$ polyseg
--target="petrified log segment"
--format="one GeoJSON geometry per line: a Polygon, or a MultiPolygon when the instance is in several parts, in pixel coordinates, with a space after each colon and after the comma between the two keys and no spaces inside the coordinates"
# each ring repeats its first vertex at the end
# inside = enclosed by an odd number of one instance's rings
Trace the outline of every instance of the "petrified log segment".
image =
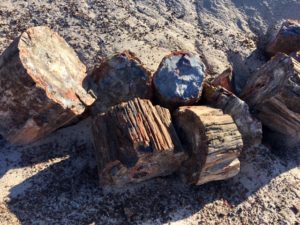
{"type": "Polygon", "coordinates": [[[144,99],[150,99],[152,96],[152,84],[151,72],[143,66],[142,62],[135,56],[135,54],[129,51],[124,51],[123,53],[115,55],[112,57],[103,61],[99,68],[95,69],[91,77],[92,78],[91,87],[97,97],[97,99],[93,107],[93,113],[105,112],[109,107],[131,100],[138,97],[144,99]]]}
{"type": "Polygon", "coordinates": [[[223,110],[224,113],[231,115],[235,122],[242,136],[244,145],[245,147],[249,147],[253,145],[257,145],[261,143],[262,137],[262,126],[261,122],[251,115],[248,105],[245,102],[229,91],[219,86],[215,87],[205,82],[203,92],[203,98],[206,103],[212,106],[223,110]]]}
{"type": "Polygon", "coordinates": [[[74,50],[66,43],[64,39],[47,27],[35,27],[27,30],[18,37],[0,57],[0,134],[12,143],[17,144],[26,144],[34,141],[46,135],[69,122],[75,117],[83,113],[86,105],[91,105],[94,100],[82,87],[82,81],[86,75],[86,67],[81,63],[74,50]]]}
{"type": "Polygon", "coordinates": [[[223,114],[222,110],[204,106],[188,106],[184,107],[180,107],[175,114],[176,124],[183,140],[185,147],[189,154],[190,158],[182,164],[182,178],[188,183],[200,185],[211,181],[227,179],[236,175],[240,169],[240,163],[237,157],[239,156],[243,146],[242,138],[238,129],[230,115],[223,114]]]}
{"type": "Polygon", "coordinates": [[[129,183],[140,182],[154,177],[168,175],[177,170],[186,156],[182,149],[181,144],[173,127],[170,115],[169,110],[158,106],[154,107],[149,100],[134,99],[134,100],[113,107],[105,113],[96,115],[93,125],[94,143],[101,184],[105,186],[121,186],[129,183]]]}
{"type": "Polygon", "coordinates": [[[158,69],[155,73],[153,78],[153,82],[156,93],[155,93],[161,105],[169,107],[172,107],[180,105],[189,105],[195,103],[200,99],[202,91],[203,81],[205,77],[205,66],[198,55],[192,53],[186,52],[173,52],[173,53],[163,58],[162,62],[160,64],[158,69]]]}
{"type": "Polygon", "coordinates": [[[220,86],[223,87],[229,91],[233,93],[234,91],[232,83],[232,73],[233,75],[232,67],[230,67],[227,69],[213,80],[212,83],[212,85],[216,86],[220,86]]]}
{"type": "Polygon", "coordinates": [[[256,115],[262,122],[266,126],[270,129],[289,136],[300,138],[300,63],[293,58],[281,53],[275,56],[268,62],[255,74],[249,79],[241,95],[242,98],[247,102],[249,106],[255,110],[256,115]]]}
{"type": "Polygon", "coordinates": [[[281,28],[278,33],[274,40],[273,40],[268,44],[267,49],[267,53],[271,56],[272,56],[279,52],[289,54],[296,51],[300,50],[300,20],[287,20],[282,24],[281,28]]]}

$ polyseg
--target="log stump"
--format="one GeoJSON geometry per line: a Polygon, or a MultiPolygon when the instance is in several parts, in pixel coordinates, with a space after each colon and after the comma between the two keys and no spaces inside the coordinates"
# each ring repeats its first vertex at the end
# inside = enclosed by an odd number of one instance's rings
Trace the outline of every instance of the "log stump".
{"type": "Polygon", "coordinates": [[[28,29],[9,46],[0,58],[0,134],[9,141],[14,144],[27,144],[37,140],[66,124],[78,115],[82,114],[87,106],[92,104],[94,100],[82,87],[82,82],[86,75],[86,67],[79,59],[74,50],[68,45],[64,39],[47,27],[40,26],[28,29]]]}
{"type": "Polygon", "coordinates": [[[255,74],[249,79],[241,95],[241,96],[255,112],[256,116],[260,119],[265,126],[272,130],[297,139],[300,140],[300,63],[292,57],[279,53],[268,62],[255,74]]]}
{"type": "Polygon", "coordinates": [[[188,152],[190,158],[183,163],[181,171],[182,177],[185,182],[192,184],[200,185],[212,181],[228,179],[238,174],[240,167],[240,163],[237,157],[238,157],[243,147],[243,143],[241,135],[231,116],[223,114],[222,110],[204,106],[185,106],[178,109],[175,114],[176,125],[185,148],[188,152]]]}
{"type": "Polygon", "coordinates": [[[144,99],[150,99],[152,96],[152,80],[151,73],[133,53],[129,51],[124,51],[124,52],[113,56],[110,58],[104,60],[99,67],[94,70],[91,76],[91,88],[97,97],[97,99],[94,105],[92,110],[94,114],[100,113],[105,111],[112,106],[131,100],[138,97],[144,99]]]}
{"type": "Polygon", "coordinates": [[[170,108],[182,105],[190,105],[195,103],[199,101],[202,93],[203,82],[205,77],[205,66],[198,55],[188,52],[173,52],[173,53],[163,58],[163,59],[153,77],[153,82],[155,90],[155,93],[159,103],[163,106],[170,108]]]}
{"type": "Polygon", "coordinates": [[[276,37],[267,45],[267,50],[266,48],[267,53],[271,56],[273,56],[277,53],[281,52],[282,53],[289,54],[296,51],[300,50],[300,20],[286,20],[282,25],[276,37]]]}
{"type": "Polygon", "coordinates": [[[262,136],[262,123],[251,114],[247,103],[246,103],[231,92],[220,86],[215,87],[205,81],[203,92],[203,99],[205,103],[217,108],[222,109],[225,114],[231,115],[235,122],[241,134],[243,139],[244,147],[247,148],[252,146],[261,144],[262,136]]]}
{"type": "Polygon", "coordinates": [[[169,110],[158,106],[154,107],[149,100],[134,99],[134,100],[123,103],[113,107],[105,113],[99,114],[95,117],[93,124],[93,131],[95,151],[99,172],[101,185],[106,186],[115,186],[119,187],[131,183],[135,183],[147,180],[154,177],[168,175],[179,169],[182,162],[186,157],[171,121],[169,110]]]}

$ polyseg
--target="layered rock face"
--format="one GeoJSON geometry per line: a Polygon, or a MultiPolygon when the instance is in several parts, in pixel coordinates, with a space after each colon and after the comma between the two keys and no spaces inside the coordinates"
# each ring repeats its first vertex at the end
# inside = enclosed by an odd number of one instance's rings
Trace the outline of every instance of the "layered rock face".
{"type": "Polygon", "coordinates": [[[282,24],[281,28],[278,33],[274,40],[271,41],[268,45],[266,50],[269,55],[272,56],[279,52],[289,54],[295,51],[296,51],[300,50],[300,20],[287,20],[282,24]]]}
{"type": "Polygon", "coordinates": [[[106,113],[98,114],[95,118],[93,124],[93,131],[95,150],[100,177],[100,181],[103,186],[115,186],[119,187],[131,183],[135,183],[147,180],[154,177],[168,175],[178,170],[182,162],[186,157],[171,121],[169,110],[158,106],[154,107],[149,100],[134,99],[125,103],[120,104],[109,109],[106,113]]]}
{"type": "Polygon", "coordinates": [[[183,163],[181,170],[182,178],[188,183],[200,185],[211,181],[228,179],[236,175],[240,169],[240,164],[238,157],[243,147],[243,143],[241,135],[231,116],[229,115],[223,114],[222,110],[204,106],[183,106],[178,109],[175,114],[176,126],[177,126],[182,137],[185,149],[188,151],[189,159],[183,163]]]}
{"type": "Polygon", "coordinates": [[[150,99],[152,96],[152,92],[151,81],[152,83],[151,73],[148,69],[144,67],[140,60],[135,56],[135,54],[129,51],[124,51],[124,52],[107,59],[102,62],[99,68],[95,69],[91,77],[91,88],[97,97],[97,101],[93,107],[93,111],[95,114],[101,112],[105,112],[109,107],[131,100],[138,97],[144,99],[150,99]]]}
{"type": "Polygon", "coordinates": [[[201,96],[203,86],[203,82],[205,77],[205,66],[198,55],[192,53],[186,52],[173,52],[173,53],[163,58],[163,59],[158,69],[155,73],[153,78],[153,82],[157,97],[160,104],[167,107],[172,107],[182,105],[189,105],[195,103],[199,101],[201,96]]]}
{"type": "Polygon", "coordinates": [[[67,44],[65,40],[56,33],[48,28],[43,26],[28,29],[17,38],[0,57],[0,134],[12,143],[17,144],[26,144],[37,140],[69,122],[77,116],[83,113],[86,107],[92,104],[94,100],[82,87],[82,82],[86,75],[86,68],[80,60],[73,49],[67,44]]]}

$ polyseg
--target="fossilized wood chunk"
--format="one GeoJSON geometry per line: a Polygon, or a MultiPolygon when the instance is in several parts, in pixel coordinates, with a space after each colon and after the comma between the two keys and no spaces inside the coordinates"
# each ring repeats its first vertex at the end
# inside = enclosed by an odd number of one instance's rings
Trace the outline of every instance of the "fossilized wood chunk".
{"type": "Polygon", "coordinates": [[[230,67],[227,69],[213,80],[212,83],[213,86],[219,86],[223,87],[229,91],[233,93],[234,91],[232,83],[232,73],[233,75],[232,67],[230,67]]]}
{"type": "Polygon", "coordinates": [[[261,122],[254,117],[250,112],[248,105],[245,102],[229,91],[219,86],[215,87],[206,82],[205,81],[203,92],[203,98],[206,103],[212,106],[223,110],[224,113],[231,115],[235,122],[242,136],[243,140],[244,146],[247,147],[260,144],[262,139],[262,126],[261,122]]]}
{"type": "Polygon", "coordinates": [[[96,115],[93,125],[93,132],[95,149],[101,184],[105,186],[122,186],[130,183],[134,183],[144,181],[154,177],[168,175],[176,171],[180,167],[181,163],[186,157],[182,149],[181,144],[173,127],[169,110],[158,106],[154,107],[149,100],[134,99],[134,100],[123,103],[113,107],[105,113],[96,115]]]}
{"type": "Polygon", "coordinates": [[[173,52],[173,53],[163,58],[162,62],[160,64],[158,69],[155,73],[153,78],[153,82],[156,96],[161,105],[169,107],[172,107],[180,105],[189,105],[195,103],[200,100],[204,78],[205,78],[205,66],[198,55],[192,53],[186,52],[173,52]]]}
{"type": "Polygon", "coordinates": [[[186,107],[181,107],[175,112],[176,125],[181,136],[185,148],[188,152],[190,158],[184,162],[181,170],[183,179],[188,183],[200,185],[211,181],[227,179],[236,175],[240,169],[240,163],[237,157],[238,157],[243,147],[243,143],[241,135],[231,116],[223,114],[222,110],[204,106],[184,106],[186,107]]]}
{"type": "Polygon", "coordinates": [[[273,40],[268,44],[267,49],[267,53],[272,56],[279,52],[289,54],[296,51],[300,50],[300,20],[287,20],[282,24],[281,28],[278,33],[274,40],[273,40]]]}
{"type": "Polygon", "coordinates": [[[87,105],[91,105],[94,100],[82,87],[82,82],[86,75],[86,68],[81,62],[72,48],[66,43],[64,39],[47,27],[34,27],[27,30],[10,45],[0,57],[0,134],[12,143],[17,144],[26,144],[34,141],[48,134],[69,122],[78,115],[82,114],[87,105]]]}
{"type": "Polygon", "coordinates": [[[300,63],[293,58],[281,53],[275,56],[268,62],[255,74],[249,79],[240,97],[245,100],[250,107],[254,109],[257,117],[261,120],[264,125],[273,130],[283,134],[298,138],[300,141],[300,63]]]}
{"type": "Polygon", "coordinates": [[[129,51],[124,51],[123,53],[115,55],[112,57],[103,61],[99,68],[95,69],[91,77],[91,88],[97,97],[97,101],[93,107],[93,112],[95,113],[104,112],[110,107],[133,99],[138,97],[145,99],[150,99],[152,96],[152,80],[150,71],[144,67],[140,60],[135,56],[135,54],[129,51]]]}

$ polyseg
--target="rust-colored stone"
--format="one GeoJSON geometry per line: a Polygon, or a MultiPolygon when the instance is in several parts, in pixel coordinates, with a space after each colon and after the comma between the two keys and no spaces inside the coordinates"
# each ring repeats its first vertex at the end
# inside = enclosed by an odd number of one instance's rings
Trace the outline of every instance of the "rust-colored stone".
{"type": "Polygon", "coordinates": [[[234,91],[232,84],[232,73],[233,75],[232,67],[230,67],[227,69],[213,80],[212,83],[212,85],[216,86],[220,86],[224,88],[233,93],[234,91]]]}
{"type": "Polygon", "coordinates": [[[48,134],[66,124],[78,115],[82,114],[87,105],[91,105],[94,100],[82,87],[82,82],[86,75],[86,67],[81,62],[73,49],[67,44],[65,40],[56,33],[47,27],[42,26],[28,29],[17,38],[0,57],[0,134],[9,141],[14,144],[25,144],[30,143],[48,134]]]}

